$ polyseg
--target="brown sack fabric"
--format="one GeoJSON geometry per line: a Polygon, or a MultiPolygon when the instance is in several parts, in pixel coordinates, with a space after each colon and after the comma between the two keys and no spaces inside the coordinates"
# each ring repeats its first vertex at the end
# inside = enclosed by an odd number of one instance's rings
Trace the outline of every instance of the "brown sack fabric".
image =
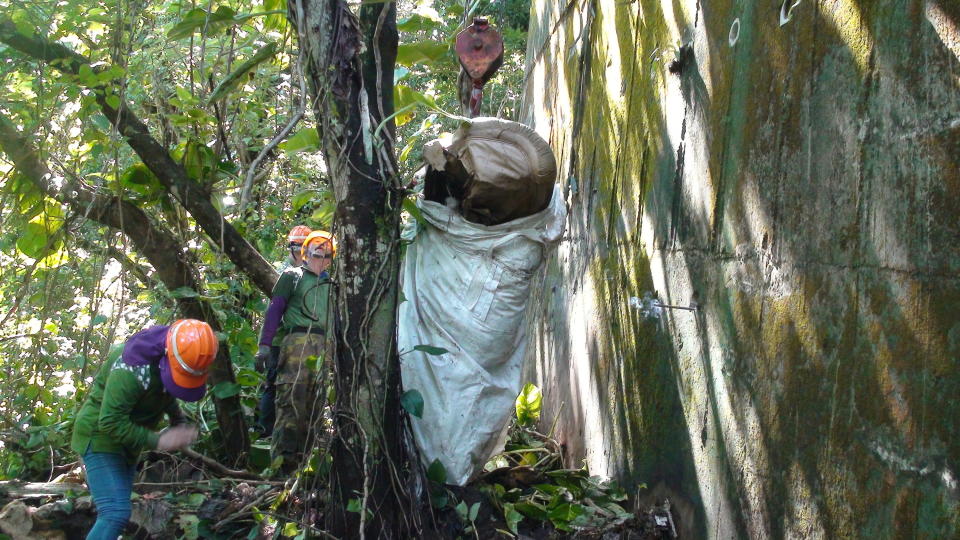
{"type": "Polygon", "coordinates": [[[556,162],[551,148],[536,132],[523,124],[496,118],[479,117],[466,122],[454,135],[452,142],[446,147],[438,140],[427,143],[423,153],[428,166],[425,182],[425,197],[429,200],[450,204],[449,198],[454,199],[462,215],[469,221],[486,225],[496,225],[540,212],[548,206],[555,182],[556,162]]]}

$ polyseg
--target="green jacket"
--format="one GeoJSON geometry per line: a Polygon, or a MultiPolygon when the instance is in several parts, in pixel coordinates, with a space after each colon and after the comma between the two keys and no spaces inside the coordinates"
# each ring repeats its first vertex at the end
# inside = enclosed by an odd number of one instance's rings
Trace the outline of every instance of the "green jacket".
{"type": "Polygon", "coordinates": [[[330,292],[330,282],[327,271],[318,276],[304,267],[295,267],[287,270],[281,275],[272,293],[274,297],[280,296],[287,299],[287,306],[283,315],[281,328],[288,333],[293,329],[299,327],[312,327],[327,330],[329,320],[328,303],[330,292]]]}
{"type": "Polygon", "coordinates": [[[136,463],[142,450],[156,448],[159,436],[155,430],[164,414],[169,415],[171,426],[186,422],[174,397],[167,393],[161,381],[159,367],[155,364],[132,366],[125,364],[119,354],[114,362],[108,361],[101,368],[88,395],[76,416],[70,448],[82,456],[89,449],[95,452],[118,453],[124,455],[129,463],[136,463]]]}

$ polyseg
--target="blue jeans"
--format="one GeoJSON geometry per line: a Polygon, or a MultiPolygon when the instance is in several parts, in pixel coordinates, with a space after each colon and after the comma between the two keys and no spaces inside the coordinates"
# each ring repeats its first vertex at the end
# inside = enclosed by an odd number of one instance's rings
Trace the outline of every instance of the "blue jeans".
{"type": "Polygon", "coordinates": [[[276,414],[275,398],[276,390],[275,384],[280,347],[271,347],[271,353],[266,366],[266,380],[263,386],[258,408],[259,410],[259,423],[260,430],[263,436],[270,436],[273,431],[276,414]]]}
{"type": "Polygon", "coordinates": [[[87,536],[87,540],[116,540],[122,533],[130,517],[132,508],[130,497],[136,469],[136,464],[128,464],[124,456],[114,453],[93,452],[89,450],[82,456],[86,473],[87,483],[97,510],[97,520],[87,536]]]}

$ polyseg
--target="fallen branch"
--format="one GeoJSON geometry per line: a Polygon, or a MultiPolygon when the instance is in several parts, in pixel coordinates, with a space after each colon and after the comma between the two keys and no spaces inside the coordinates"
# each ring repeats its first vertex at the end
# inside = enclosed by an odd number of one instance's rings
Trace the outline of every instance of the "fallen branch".
{"type": "Polygon", "coordinates": [[[231,469],[212,459],[188,448],[183,448],[180,452],[188,457],[200,461],[206,467],[219,475],[256,481],[264,480],[260,476],[248,471],[231,469]]]}

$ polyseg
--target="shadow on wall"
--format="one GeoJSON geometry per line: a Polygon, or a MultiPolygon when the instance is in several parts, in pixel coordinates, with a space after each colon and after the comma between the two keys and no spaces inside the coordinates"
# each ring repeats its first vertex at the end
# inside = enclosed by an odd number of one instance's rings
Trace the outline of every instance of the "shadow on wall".
{"type": "MultiPolygon", "coordinates": [[[[786,26],[777,26],[778,6],[747,6],[721,1],[690,7],[678,1],[618,3],[611,13],[596,8],[585,54],[550,64],[563,75],[573,114],[555,109],[552,138],[567,172],[571,235],[548,270],[537,316],[537,370],[554,409],[564,400],[559,431],[574,464],[582,457],[631,483],[644,482],[688,501],[699,536],[949,537],[960,532],[957,489],[960,332],[960,252],[955,239],[960,237],[960,5],[940,0],[889,5],[839,0],[798,5],[786,26]],[[700,302],[702,311],[667,315],[664,330],[629,307],[629,298],[654,288],[670,303],[700,302]],[[651,67],[653,52],[673,44],[673,24],[692,47],[694,64],[671,77],[663,65],[651,67]],[[620,91],[609,81],[618,64],[623,83],[620,91]],[[732,20],[740,29],[730,46],[732,20]]],[[[567,52],[578,38],[561,24],[545,50],[567,52]]]]}

